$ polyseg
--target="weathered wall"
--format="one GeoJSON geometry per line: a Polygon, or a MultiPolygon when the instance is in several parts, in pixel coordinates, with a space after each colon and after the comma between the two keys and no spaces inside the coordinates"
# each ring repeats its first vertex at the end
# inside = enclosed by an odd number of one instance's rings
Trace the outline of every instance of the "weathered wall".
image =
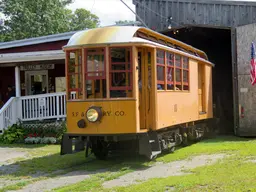
{"type": "Polygon", "coordinates": [[[240,107],[244,107],[244,118],[241,118],[241,114],[239,117],[239,126],[237,132],[239,135],[244,136],[256,135],[256,85],[252,86],[250,82],[250,72],[251,66],[250,68],[251,56],[251,44],[252,42],[256,43],[256,24],[249,24],[251,25],[242,26],[237,28],[237,54],[238,88],[238,97],[240,107]]]}
{"type": "Polygon", "coordinates": [[[158,31],[167,30],[169,24],[166,20],[170,15],[172,18],[172,26],[193,25],[201,25],[229,27],[232,26],[239,26],[254,23],[256,22],[256,2],[248,1],[220,1],[198,0],[133,0],[133,2],[136,6],[136,12],[149,27],[153,29],[158,31]]]}

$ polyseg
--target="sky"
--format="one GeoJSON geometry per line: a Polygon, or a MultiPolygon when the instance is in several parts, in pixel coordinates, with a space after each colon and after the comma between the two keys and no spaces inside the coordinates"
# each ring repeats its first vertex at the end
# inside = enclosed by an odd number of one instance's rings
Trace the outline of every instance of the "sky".
{"type": "MultiPolygon", "coordinates": [[[[133,12],[126,7],[120,0],[75,0],[73,4],[72,4],[67,7],[73,11],[78,8],[84,8],[90,11],[94,14],[98,16],[100,20],[100,26],[112,25],[115,24],[115,21],[122,20],[135,20],[135,16],[133,12]]],[[[135,7],[132,2],[132,0],[122,0],[134,11],[135,11],[135,7]]]]}

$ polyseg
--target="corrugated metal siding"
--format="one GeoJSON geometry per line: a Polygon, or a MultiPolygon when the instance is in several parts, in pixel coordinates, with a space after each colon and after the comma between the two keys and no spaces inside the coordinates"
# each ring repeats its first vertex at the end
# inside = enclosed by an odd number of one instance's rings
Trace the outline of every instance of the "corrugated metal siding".
{"type": "Polygon", "coordinates": [[[166,30],[169,24],[166,20],[171,16],[172,18],[172,26],[199,25],[205,25],[219,27],[234,27],[254,23],[256,23],[256,2],[244,1],[215,1],[199,0],[195,1],[183,0],[133,0],[133,2],[136,6],[136,13],[144,20],[148,27],[152,28],[156,30],[166,30]]]}

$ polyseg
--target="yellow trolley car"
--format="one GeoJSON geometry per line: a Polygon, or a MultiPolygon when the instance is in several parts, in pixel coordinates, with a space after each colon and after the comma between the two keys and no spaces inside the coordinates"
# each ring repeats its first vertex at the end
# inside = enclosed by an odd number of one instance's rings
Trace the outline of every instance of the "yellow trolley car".
{"type": "Polygon", "coordinates": [[[61,155],[67,154],[91,148],[91,150],[97,158],[105,159],[110,151],[117,150],[134,150],[150,159],[154,158],[164,150],[174,150],[175,146],[187,141],[188,136],[199,139],[204,133],[208,124],[213,117],[212,106],[212,70],[213,64],[209,62],[205,53],[186,44],[146,28],[131,26],[112,26],[87,30],[78,32],[72,36],[67,45],[63,48],[66,54],[67,112],[67,133],[62,137],[61,155]]]}

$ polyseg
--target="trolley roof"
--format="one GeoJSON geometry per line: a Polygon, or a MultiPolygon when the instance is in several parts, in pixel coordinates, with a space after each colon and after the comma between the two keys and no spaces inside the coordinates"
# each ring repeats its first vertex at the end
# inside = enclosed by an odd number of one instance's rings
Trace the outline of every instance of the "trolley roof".
{"type": "MultiPolygon", "coordinates": [[[[169,43],[174,44],[184,49],[197,53],[199,57],[194,56],[195,58],[200,59],[201,56],[205,63],[208,59],[207,56],[204,52],[189,45],[178,40],[169,37],[159,33],[147,28],[135,26],[110,26],[106,27],[95,28],[81,31],[76,33],[70,38],[68,44],[62,48],[81,46],[85,45],[102,44],[107,44],[130,43],[148,43],[160,46],[164,45],[158,43],[136,37],[135,35],[138,31],[152,36],[162,40],[169,43]]],[[[190,54],[189,53],[189,57],[194,55],[190,54]]],[[[178,52],[180,50],[174,49],[178,52]]],[[[185,53],[181,51],[183,54],[185,53]]],[[[210,63],[209,61],[206,63],[210,63]]]]}

